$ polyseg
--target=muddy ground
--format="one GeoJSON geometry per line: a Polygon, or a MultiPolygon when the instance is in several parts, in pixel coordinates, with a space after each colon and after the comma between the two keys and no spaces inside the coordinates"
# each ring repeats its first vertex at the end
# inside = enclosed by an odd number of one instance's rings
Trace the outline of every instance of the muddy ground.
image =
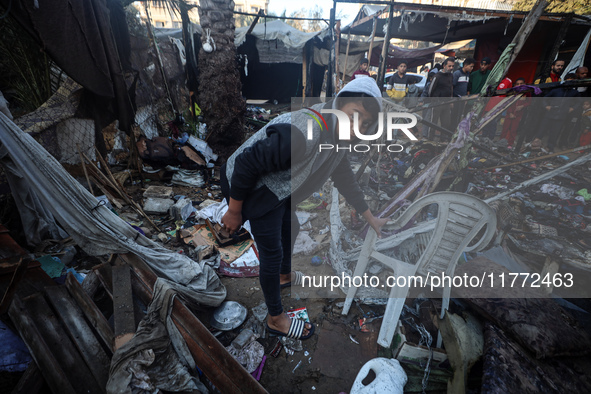
{"type": "MultiPolygon", "coordinates": [[[[339,289],[332,293],[325,288],[305,289],[288,289],[282,289],[282,301],[285,310],[306,307],[311,321],[316,325],[316,333],[312,338],[302,341],[303,349],[290,355],[283,349],[276,358],[268,355],[278,341],[277,337],[260,338],[259,341],[265,348],[267,359],[259,382],[270,392],[337,393],[349,391],[362,365],[369,360],[378,356],[377,334],[382,320],[378,319],[367,325],[369,332],[360,332],[358,320],[362,315],[362,311],[354,303],[347,317],[341,314],[344,295],[339,289]]],[[[258,277],[240,278],[222,276],[221,279],[227,290],[227,300],[236,301],[248,308],[249,312],[247,319],[252,315],[251,309],[263,303],[263,296],[258,277]]],[[[221,200],[222,196],[217,186],[199,189],[172,185],[175,195],[183,195],[192,200],[195,206],[207,199],[221,200]]],[[[325,263],[319,266],[312,266],[310,256],[295,255],[292,266],[308,275],[334,275],[334,269],[325,263]]],[[[314,228],[320,229],[329,224],[328,210],[321,209],[314,212],[318,215],[312,222],[314,228]]],[[[211,328],[210,321],[214,309],[195,311],[201,321],[215,334],[215,329],[211,328]]],[[[240,327],[232,331],[219,334],[218,338],[224,346],[228,346],[242,328],[240,327]]],[[[163,245],[173,250],[191,254],[191,246],[180,244],[173,239],[163,245]]],[[[328,249],[330,232],[312,255],[324,257],[328,249]]],[[[364,306],[363,313],[378,316],[383,315],[384,306],[364,306]]],[[[127,187],[127,191],[139,202],[144,189],[139,185],[127,187]]],[[[163,179],[153,176],[144,186],[155,185],[170,185],[166,175],[163,179]]],[[[173,227],[166,216],[152,218],[158,223],[162,223],[161,230],[173,227]]],[[[156,236],[155,231],[148,230],[148,236],[156,236]]]]}

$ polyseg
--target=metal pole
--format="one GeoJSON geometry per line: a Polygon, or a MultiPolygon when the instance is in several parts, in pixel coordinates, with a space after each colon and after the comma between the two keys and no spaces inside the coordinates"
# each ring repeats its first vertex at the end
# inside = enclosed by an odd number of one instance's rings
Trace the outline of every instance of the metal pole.
{"type": "Polygon", "coordinates": [[[331,9],[330,16],[329,36],[330,42],[330,50],[328,66],[328,70],[326,90],[326,97],[333,97],[334,91],[334,87],[333,80],[334,82],[335,64],[335,37],[334,33],[335,23],[336,1],[337,0],[333,0],[333,8],[331,9]]]}
{"type": "Polygon", "coordinates": [[[384,81],[385,73],[387,62],[387,55],[389,47],[390,38],[391,38],[390,32],[391,28],[391,24],[393,17],[393,3],[391,3],[389,7],[390,7],[385,39],[383,46],[382,51],[380,58],[380,64],[378,73],[377,82],[379,88],[383,93],[384,87],[384,81]]]}

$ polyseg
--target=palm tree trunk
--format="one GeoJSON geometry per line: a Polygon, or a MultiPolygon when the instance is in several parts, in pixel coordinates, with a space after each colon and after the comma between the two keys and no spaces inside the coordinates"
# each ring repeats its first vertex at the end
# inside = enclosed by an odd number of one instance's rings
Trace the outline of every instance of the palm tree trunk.
{"type": "Polygon", "coordinates": [[[244,135],[243,120],[245,109],[245,102],[241,93],[241,82],[236,60],[236,48],[234,44],[234,33],[235,29],[233,16],[234,0],[201,0],[199,10],[200,22],[204,32],[202,40],[205,44],[208,28],[216,49],[208,53],[202,47],[199,56],[199,85],[198,102],[203,112],[208,131],[208,142],[219,155],[225,159],[243,142],[244,135]]]}

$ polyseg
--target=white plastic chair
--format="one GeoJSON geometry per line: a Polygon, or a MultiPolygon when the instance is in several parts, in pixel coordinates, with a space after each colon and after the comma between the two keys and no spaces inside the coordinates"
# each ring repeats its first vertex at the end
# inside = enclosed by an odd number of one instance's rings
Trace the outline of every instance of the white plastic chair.
{"type": "MultiPolygon", "coordinates": [[[[458,259],[463,252],[478,251],[487,246],[495,234],[497,218],[494,210],[481,200],[467,194],[452,192],[437,192],[418,199],[394,223],[395,229],[400,229],[406,225],[424,208],[432,204],[438,204],[438,214],[432,236],[424,248],[417,262],[413,264],[392,258],[374,250],[377,235],[373,229],[369,230],[361,251],[353,276],[360,277],[366,272],[371,257],[392,269],[395,275],[409,277],[419,274],[425,278],[430,275],[445,273],[445,275],[453,276],[458,259]],[[484,234],[474,245],[467,247],[484,226],[487,226],[484,234]]],[[[389,348],[410,287],[399,287],[393,286],[391,290],[378,338],[378,344],[389,348]]],[[[351,286],[348,291],[342,314],[347,315],[358,288],[351,286]]],[[[451,288],[446,286],[443,291],[441,318],[448,307],[451,288]]],[[[438,336],[437,347],[441,347],[441,335],[438,336]]]]}

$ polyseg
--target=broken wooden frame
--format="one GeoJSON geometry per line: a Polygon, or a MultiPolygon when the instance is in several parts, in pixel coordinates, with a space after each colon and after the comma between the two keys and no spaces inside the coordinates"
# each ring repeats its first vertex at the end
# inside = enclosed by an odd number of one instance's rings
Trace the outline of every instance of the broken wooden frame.
{"type": "MultiPolygon", "coordinates": [[[[254,393],[265,393],[266,391],[226,350],[221,344],[200,321],[184,304],[179,298],[175,296],[171,317],[186,343],[197,365],[220,392],[228,392],[237,393],[241,392],[254,393]]],[[[153,288],[157,278],[156,274],[140,259],[136,256],[131,254],[120,255],[120,258],[132,267],[134,275],[132,279],[135,293],[147,304],[151,301],[153,288]]]]}

